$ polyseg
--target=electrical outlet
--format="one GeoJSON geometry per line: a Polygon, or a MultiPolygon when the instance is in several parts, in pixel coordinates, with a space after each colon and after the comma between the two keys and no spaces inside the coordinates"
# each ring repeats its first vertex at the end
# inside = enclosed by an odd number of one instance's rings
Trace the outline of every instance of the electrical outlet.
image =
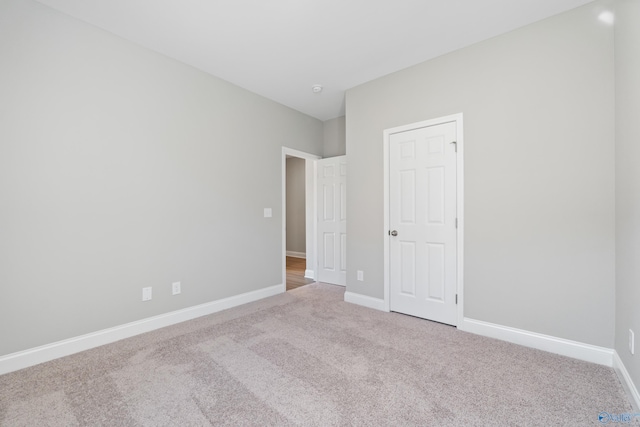
{"type": "Polygon", "coordinates": [[[175,282],[173,283],[172,284],[172,295],[176,295],[181,293],[181,283],[179,282],[175,282]]]}
{"type": "Polygon", "coordinates": [[[142,289],[142,301],[148,301],[152,299],[152,287],[146,287],[142,289]]]}
{"type": "Polygon", "coordinates": [[[632,355],[636,354],[635,353],[635,345],[634,334],[633,330],[629,329],[629,350],[632,355]]]}
{"type": "Polygon", "coordinates": [[[364,280],[363,275],[363,271],[359,270],[357,272],[357,279],[358,281],[362,281],[364,280]]]}

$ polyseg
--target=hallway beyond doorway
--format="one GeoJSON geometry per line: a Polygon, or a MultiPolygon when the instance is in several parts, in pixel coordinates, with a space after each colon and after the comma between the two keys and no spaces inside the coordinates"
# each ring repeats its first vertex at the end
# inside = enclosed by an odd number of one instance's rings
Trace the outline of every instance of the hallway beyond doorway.
{"type": "Polygon", "coordinates": [[[306,262],[306,260],[302,258],[291,257],[287,256],[286,259],[286,289],[287,291],[315,282],[311,279],[308,279],[304,277],[306,262]]]}

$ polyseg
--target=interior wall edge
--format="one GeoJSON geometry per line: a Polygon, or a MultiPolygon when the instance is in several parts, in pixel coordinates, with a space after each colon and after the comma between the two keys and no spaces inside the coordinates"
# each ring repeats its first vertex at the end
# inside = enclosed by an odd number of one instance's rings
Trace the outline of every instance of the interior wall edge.
{"type": "Polygon", "coordinates": [[[285,292],[285,285],[280,284],[245,293],[151,317],[98,331],[2,356],[0,356],[0,375],[5,374],[39,364],[128,338],[158,329],[218,312],[285,292]]]}
{"type": "Polygon", "coordinates": [[[465,317],[462,324],[458,325],[459,330],[505,341],[577,359],[610,367],[613,367],[613,359],[614,349],[603,347],[543,334],[473,319],[465,317]]]}
{"type": "Polygon", "coordinates": [[[640,393],[637,388],[632,379],[627,369],[616,350],[614,350],[613,359],[613,367],[628,396],[629,396],[635,412],[640,412],[640,393]]]}
{"type": "MultiPolygon", "coordinates": [[[[585,361],[611,367],[624,366],[614,349],[589,344],[552,336],[483,321],[464,317],[462,323],[457,326],[458,330],[504,341],[585,361]]],[[[384,300],[346,291],[344,301],[365,307],[384,311],[384,300]]],[[[639,394],[628,373],[624,378],[629,385],[634,399],[638,402],[639,394]]]]}
{"type": "Polygon", "coordinates": [[[287,250],[289,251],[286,251],[286,255],[287,257],[291,257],[303,259],[306,259],[306,253],[301,252],[291,251],[287,250]]]}
{"type": "Polygon", "coordinates": [[[381,311],[385,311],[385,303],[383,299],[376,298],[352,292],[346,291],[344,297],[344,301],[350,303],[381,311]]]}

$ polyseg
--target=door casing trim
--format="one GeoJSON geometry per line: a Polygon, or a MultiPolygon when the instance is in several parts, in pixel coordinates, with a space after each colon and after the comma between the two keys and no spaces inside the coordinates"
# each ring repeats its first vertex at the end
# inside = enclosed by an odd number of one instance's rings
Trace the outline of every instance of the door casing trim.
{"type": "Polygon", "coordinates": [[[390,229],[389,216],[389,171],[390,167],[389,156],[389,144],[390,136],[397,133],[453,122],[456,123],[457,144],[456,169],[456,214],[458,222],[456,241],[457,273],[456,289],[457,299],[457,325],[462,325],[464,320],[464,211],[464,150],[463,113],[451,115],[387,129],[383,131],[384,206],[383,215],[384,228],[383,232],[384,240],[384,311],[390,311],[390,252],[389,247],[390,241],[388,233],[390,229]]]}

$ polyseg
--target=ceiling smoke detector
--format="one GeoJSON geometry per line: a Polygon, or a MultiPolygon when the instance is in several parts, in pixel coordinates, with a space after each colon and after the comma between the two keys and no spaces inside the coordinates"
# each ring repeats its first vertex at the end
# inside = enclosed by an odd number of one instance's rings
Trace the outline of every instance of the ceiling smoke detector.
{"type": "Polygon", "coordinates": [[[317,94],[322,92],[323,90],[323,86],[318,84],[314,85],[312,87],[312,92],[317,94]]]}

